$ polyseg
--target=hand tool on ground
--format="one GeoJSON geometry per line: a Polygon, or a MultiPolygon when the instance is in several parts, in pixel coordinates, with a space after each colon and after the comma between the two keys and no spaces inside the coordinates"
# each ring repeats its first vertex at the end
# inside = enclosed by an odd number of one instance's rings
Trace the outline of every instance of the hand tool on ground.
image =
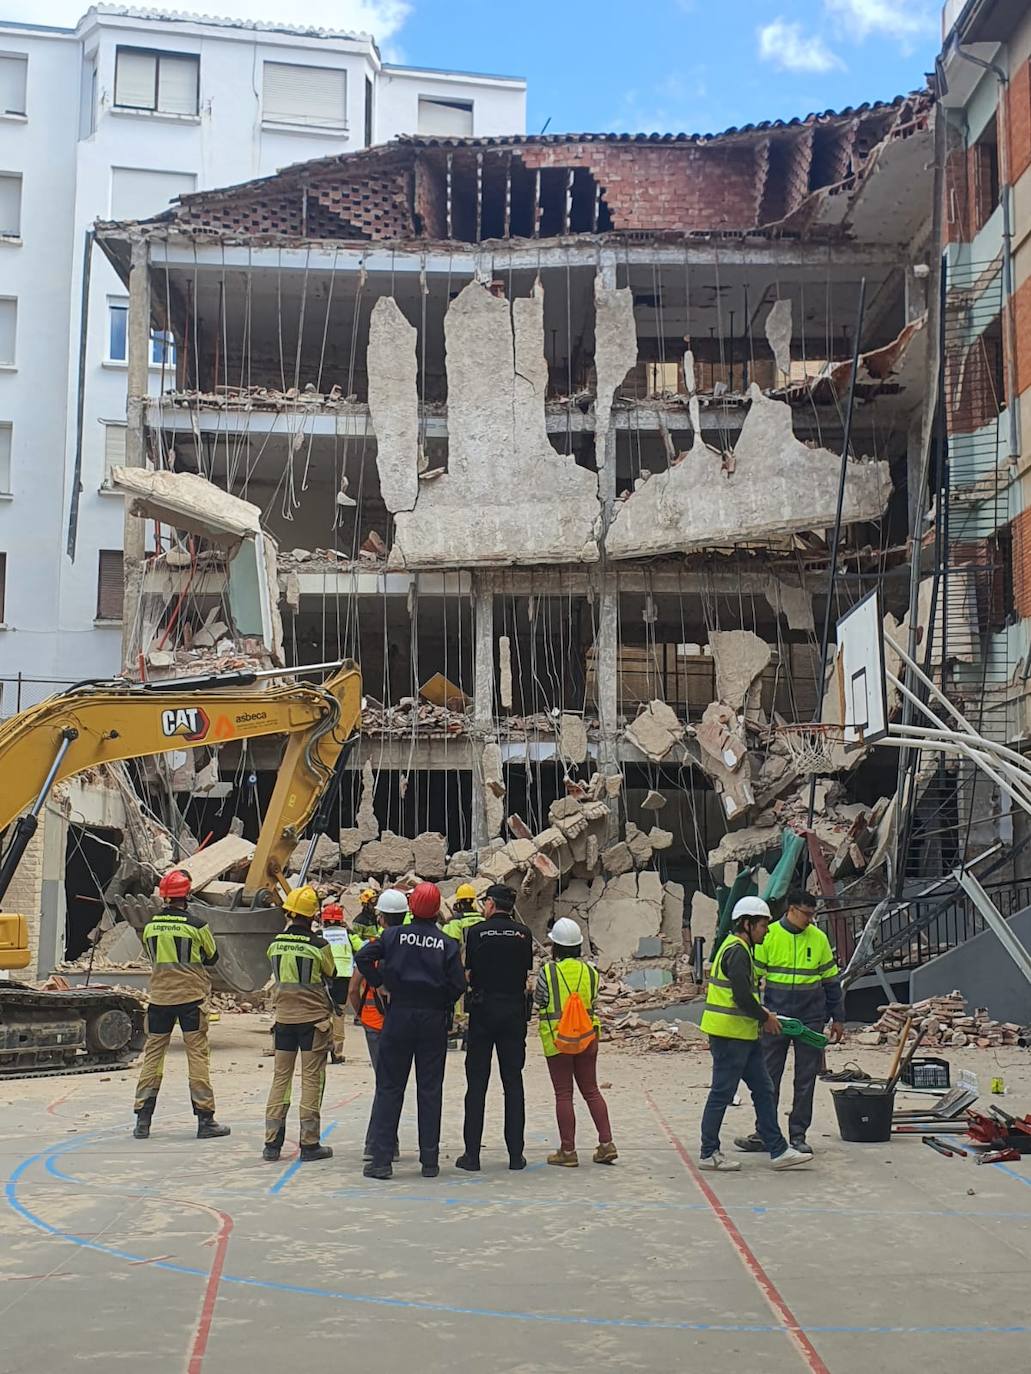
{"type": "Polygon", "coordinates": [[[1023,1158],[1017,1150],[1010,1148],[1005,1148],[986,1152],[978,1156],[975,1162],[979,1165],[1007,1162],[1018,1162],[1023,1158]]]}
{"type": "Polygon", "coordinates": [[[952,1158],[954,1153],[952,1149],[944,1145],[940,1142],[929,1136],[922,1136],[922,1143],[933,1149],[940,1154],[948,1158],[952,1158]]]}

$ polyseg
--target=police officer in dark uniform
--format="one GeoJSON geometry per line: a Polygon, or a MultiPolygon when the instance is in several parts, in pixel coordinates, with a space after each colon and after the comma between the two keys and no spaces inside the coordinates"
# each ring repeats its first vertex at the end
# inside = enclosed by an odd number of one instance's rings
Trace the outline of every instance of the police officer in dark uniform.
{"type": "Polygon", "coordinates": [[[448,1035],[454,1004],[466,989],[459,943],[436,928],[442,895],[434,883],[417,884],[408,900],[413,923],[386,929],[356,952],[355,963],[370,986],[383,986],[391,996],[379,1042],[376,1092],[370,1129],[372,1158],[364,1167],[364,1177],[387,1180],[393,1175],[391,1162],[408,1080],[414,1058],[416,1074],[419,1152],[423,1178],[437,1177],[443,1084],[448,1035]]]}
{"type": "Polygon", "coordinates": [[[456,1162],[456,1167],[469,1171],[479,1171],[486,1094],[491,1071],[492,1055],[496,1049],[504,1097],[504,1133],[511,1170],[526,1168],[524,1153],[525,1102],[522,1078],[529,1007],[528,982],[533,960],[533,940],[528,928],[514,919],[516,892],[506,885],[494,885],[485,891],[484,920],[467,932],[466,963],[470,991],[465,1000],[469,1009],[463,1154],[456,1162]]]}

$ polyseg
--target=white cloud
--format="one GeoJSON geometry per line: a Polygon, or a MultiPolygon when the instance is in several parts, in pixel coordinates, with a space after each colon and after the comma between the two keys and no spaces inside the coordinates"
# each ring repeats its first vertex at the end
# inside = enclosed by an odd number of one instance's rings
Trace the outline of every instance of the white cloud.
{"type": "Polygon", "coordinates": [[[782,69],[791,71],[824,73],[845,66],[840,58],[828,48],[821,38],[815,35],[804,35],[800,23],[790,23],[778,18],[759,28],[757,33],[760,59],[770,62],[782,69]]]}
{"type": "Polygon", "coordinates": [[[873,34],[882,34],[902,40],[935,31],[934,14],[929,0],[823,0],[828,12],[840,18],[842,28],[849,37],[861,41],[873,34]]]}
{"type": "MultiPolygon", "coordinates": [[[[409,0],[311,0],[300,10],[286,0],[211,0],[208,4],[202,1],[196,4],[182,3],[181,10],[223,17],[281,24],[285,27],[313,27],[353,33],[367,32],[381,42],[398,32],[411,10],[409,0]]],[[[88,8],[90,0],[9,0],[4,9],[4,19],[73,27],[88,8]]],[[[143,0],[137,8],[149,8],[143,0]]]]}

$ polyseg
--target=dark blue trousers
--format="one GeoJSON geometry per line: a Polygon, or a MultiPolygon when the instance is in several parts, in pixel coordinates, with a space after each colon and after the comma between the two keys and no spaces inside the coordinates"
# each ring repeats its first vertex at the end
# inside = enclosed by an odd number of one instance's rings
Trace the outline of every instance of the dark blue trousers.
{"type": "Polygon", "coordinates": [[[438,1161],[444,1071],[446,1059],[449,1013],[443,1010],[390,1005],[379,1040],[376,1074],[376,1093],[369,1130],[374,1165],[389,1165],[392,1160],[408,1079],[414,1062],[416,1076],[419,1153],[421,1165],[436,1165],[438,1161]]]}

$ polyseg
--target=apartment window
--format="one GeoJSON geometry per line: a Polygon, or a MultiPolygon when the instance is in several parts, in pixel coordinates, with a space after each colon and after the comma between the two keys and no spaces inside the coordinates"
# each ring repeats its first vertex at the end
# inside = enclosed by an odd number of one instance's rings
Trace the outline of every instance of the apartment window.
{"type": "Polygon", "coordinates": [[[364,130],[364,146],[371,146],[373,141],[373,102],[374,96],[373,83],[370,77],[365,76],[364,130]]]}
{"type": "Polygon", "coordinates": [[[980,229],[991,216],[1000,200],[999,158],[996,120],[993,118],[972,149],[973,167],[974,232],[980,229]]]}
{"type": "Polygon", "coordinates": [[[150,51],[136,48],[118,47],[116,56],[115,107],[123,109],[180,115],[196,115],[198,111],[199,56],[150,51]]]}
{"type": "Polygon", "coordinates": [[[114,468],[125,465],[127,427],[124,423],[112,422],[104,422],[104,475],[103,486],[108,489],[111,485],[111,475],[114,468]]]}
{"type": "Polygon", "coordinates": [[[0,298],[0,366],[14,367],[16,358],[17,306],[17,298],[0,298]]]}
{"type": "Polygon", "coordinates": [[[127,362],[127,336],[128,302],[124,300],[108,301],[108,337],[107,360],[113,362],[127,362]]]}
{"type": "Polygon", "coordinates": [[[27,57],[23,55],[0,55],[0,113],[7,115],[25,116],[26,110],[27,57]]]}
{"type": "Polygon", "coordinates": [[[0,422],[0,494],[9,495],[12,489],[11,474],[11,465],[13,426],[11,422],[0,422]]]}
{"type": "Polygon", "coordinates": [[[341,130],[346,128],[346,72],[342,69],[267,62],[264,66],[263,91],[263,123],[341,130]]]}
{"type": "Polygon", "coordinates": [[[454,101],[420,96],[418,103],[418,134],[460,137],[473,136],[473,103],[468,101],[454,101]]]}
{"type": "Polygon", "coordinates": [[[0,173],[0,237],[20,237],[21,227],[22,176],[18,173],[0,173]]]}
{"type": "Polygon", "coordinates": [[[176,356],[173,336],[170,331],[163,331],[153,330],[151,336],[151,364],[156,367],[174,368],[176,356]]]}
{"type": "Polygon", "coordinates": [[[91,58],[84,61],[82,69],[80,91],[79,138],[84,139],[91,137],[96,131],[97,87],[97,68],[95,59],[91,58]]]}
{"type": "Polygon", "coordinates": [[[113,167],[111,175],[111,218],[117,220],[141,220],[165,211],[176,197],[193,192],[196,188],[196,175],[192,173],[157,171],[137,168],[113,167]]]}
{"type": "Polygon", "coordinates": [[[102,621],[120,621],[122,616],[124,593],[123,562],[123,554],[121,550],[99,550],[97,610],[96,619],[102,621]]]}

